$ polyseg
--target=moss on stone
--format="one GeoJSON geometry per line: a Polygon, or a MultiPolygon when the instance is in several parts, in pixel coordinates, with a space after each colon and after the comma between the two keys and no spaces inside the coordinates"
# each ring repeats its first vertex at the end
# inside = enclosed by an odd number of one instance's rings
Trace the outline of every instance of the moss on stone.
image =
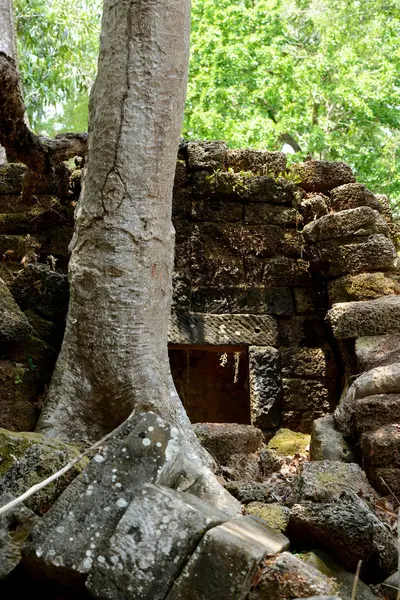
{"type": "MultiPolygon", "coordinates": [[[[80,451],[78,447],[63,442],[59,440],[48,438],[40,434],[31,432],[13,432],[0,428],[0,493],[10,492],[15,496],[19,496],[34,485],[42,481],[66,465],[69,461],[78,456],[80,451]]],[[[68,472],[60,478],[35,494],[24,503],[38,514],[42,514],[48,510],[60,494],[88,463],[88,459],[84,458],[68,472]]]]}
{"type": "Polygon", "coordinates": [[[296,454],[307,456],[310,443],[310,435],[292,431],[288,429],[282,428],[275,435],[268,443],[268,448],[275,451],[278,455],[285,456],[293,456],[296,454]]]}
{"type": "Polygon", "coordinates": [[[249,514],[258,517],[267,523],[271,527],[276,530],[284,533],[288,524],[290,511],[289,509],[278,504],[268,504],[257,502],[252,502],[245,507],[245,514],[249,514]]]}

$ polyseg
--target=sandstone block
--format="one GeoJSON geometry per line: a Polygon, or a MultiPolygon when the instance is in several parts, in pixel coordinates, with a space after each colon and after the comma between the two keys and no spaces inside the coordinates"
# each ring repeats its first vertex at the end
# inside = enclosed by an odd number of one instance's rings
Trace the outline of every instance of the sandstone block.
{"type": "Polygon", "coordinates": [[[224,141],[208,141],[204,142],[189,142],[187,145],[187,149],[188,165],[191,170],[202,170],[213,171],[222,168],[227,158],[227,147],[224,141]]]}
{"type": "Polygon", "coordinates": [[[362,273],[355,275],[347,275],[338,279],[331,281],[328,286],[329,299],[331,304],[355,301],[372,300],[383,296],[399,294],[400,290],[399,282],[388,273],[377,272],[373,273],[362,273]]]}
{"type": "Polygon", "coordinates": [[[285,377],[319,377],[323,378],[335,376],[335,371],[334,358],[331,351],[320,348],[290,348],[281,350],[281,355],[282,375],[285,377]]]}
{"type": "Polygon", "coordinates": [[[289,540],[268,526],[260,520],[250,516],[245,516],[236,519],[212,529],[205,535],[186,565],[181,575],[172,588],[166,600],[193,600],[193,598],[217,598],[221,600],[245,600],[251,588],[253,575],[264,556],[271,555],[281,552],[289,547],[289,540]]]}
{"type": "Polygon", "coordinates": [[[319,418],[313,421],[311,433],[310,452],[310,459],[313,461],[320,461],[324,460],[337,461],[348,463],[356,463],[357,458],[350,445],[345,440],[342,434],[336,429],[333,415],[329,415],[319,418]]]}
{"type": "MultiPolygon", "coordinates": [[[[281,287],[265,285],[251,284],[244,284],[236,286],[210,287],[201,287],[193,290],[191,296],[191,308],[194,312],[218,314],[228,313],[231,314],[243,314],[247,313],[256,314],[264,314],[280,316],[291,316],[293,312],[293,303],[291,291],[289,287],[281,287]]],[[[261,269],[262,271],[265,263],[261,263],[261,269]]]]}
{"type": "Polygon", "coordinates": [[[400,362],[400,333],[389,334],[378,336],[367,336],[356,339],[355,346],[355,352],[360,372],[367,371],[375,367],[389,365],[395,362],[400,362]]]}
{"type": "Polygon", "coordinates": [[[241,149],[227,149],[227,165],[237,171],[245,171],[262,172],[263,174],[272,173],[277,175],[286,170],[286,155],[282,152],[272,152],[263,150],[241,149]]]}
{"type": "Polygon", "coordinates": [[[298,222],[299,216],[295,208],[292,208],[284,206],[255,203],[250,203],[245,206],[244,223],[253,225],[257,225],[261,223],[265,223],[273,225],[277,225],[287,227],[296,227],[298,222]]]}

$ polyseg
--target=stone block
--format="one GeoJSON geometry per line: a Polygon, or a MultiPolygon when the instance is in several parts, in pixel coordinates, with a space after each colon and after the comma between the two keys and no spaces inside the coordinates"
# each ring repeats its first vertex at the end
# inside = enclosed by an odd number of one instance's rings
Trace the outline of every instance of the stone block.
{"type": "Polygon", "coordinates": [[[400,475],[400,429],[397,423],[392,423],[373,431],[369,431],[362,435],[361,440],[361,447],[363,452],[365,468],[367,473],[370,467],[390,468],[397,467],[400,475]]]}
{"type": "Polygon", "coordinates": [[[394,423],[400,423],[400,394],[381,394],[377,395],[371,395],[364,398],[357,399],[354,403],[352,408],[353,412],[353,417],[355,430],[358,435],[366,432],[375,430],[387,425],[394,423]]]}
{"type": "Polygon", "coordinates": [[[244,454],[251,454],[257,451],[261,444],[263,439],[262,432],[258,429],[250,425],[237,424],[233,423],[198,423],[193,426],[197,436],[200,440],[202,444],[219,463],[225,465],[233,454],[241,453],[244,454]]]}
{"type": "MultiPolygon", "coordinates": [[[[39,520],[39,518],[34,512],[30,510],[23,504],[19,504],[0,516],[0,581],[2,580],[14,570],[21,561],[21,548],[23,543],[30,534],[32,530],[39,520]]],[[[0,507],[2,507],[16,498],[12,494],[7,493],[0,495],[0,507]]]]}
{"type": "Polygon", "coordinates": [[[204,142],[188,142],[187,147],[187,154],[189,169],[192,170],[201,170],[214,171],[223,167],[227,157],[227,147],[224,141],[208,141],[204,142]]]}
{"type": "Polygon", "coordinates": [[[400,361],[400,333],[389,334],[378,336],[367,336],[356,339],[355,344],[355,352],[360,373],[379,366],[386,366],[400,361]]]}
{"type": "Polygon", "coordinates": [[[289,547],[289,540],[256,518],[246,515],[212,529],[205,535],[167,596],[167,600],[192,600],[196,598],[227,600],[246,600],[252,584],[252,578],[257,569],[260,562],[266,555],[273,555],[284,550],[289,547]]]}
{"type": "Polygon", "coordinates": [[[265,561],[261,568],[261,572],[257,582],[254,588],[249,595],[248,600],[285,600],[297,596],[304,598],[306,594],[332,594],[337,591],[337,587],[334,581],[313,567],[306,564],[297,557],[287,552],[284,552],[265,561]]]}
{"type": "Polygon", "coordinates": [[[272,347],[261,347],[251,346],[249,349],[249,379],[251,422],[262,429],[271,429],[279,427],[282,402],[282,384],[280,374],[279,351],[272,347]]]}
{"type": "Polygon", "coordinates": [[[334,389],[331,383],[326,381],[321,381],[309,379],[303,379],[283,378],[283,409],[286,411],[295,411],[304,412],[312,410],[316,414],[319,412],[321,416],[330,410],[332,404],[334,399],[334,389]]]}
{"type": "MultiPolygon", "coordinates": [[[[210,201],[204,200],[193,201],[191,207],[191,217],[193,221],[200,222],[225,223],[241,222],[243,217],[243,207],[241,203],[237,202],[210,201]]],[[[282,223],[276,223],[279,225],[282,223]]]]}
{"type": "Polygon", "coordinates": [[[362,273],[355,275],[347,275],[338,279],[331,281],[328,286],[329,299],[331,304],[343,302],[370,300],[378,298],[387,295],[396,295],[400,294],[400,285],[398,281],[388,273],[377,272],[373,273],[362,273]]]}
{"type": "Polygon", "coordinates": [[[293,311],[293,302],[290,287],[274,287],[259,285],[251,285],[247,284],[235,286],[211,287],[201,287],[193,290],[191,297],[191,308],[194,312],[218,314],[222,313],[237,314],[249,313],[256,314],[266,314],[280,316],[290,316],[293,311]]]}
{"type": "Polygon", "coordinates": [[[281,174],[286,168],[286,155],[282,152],[272,152],[263,150],[241,149],[227,149],[227,165],[237,171],[245,171],[262,172],[263,174],[272,173],[276,175],[281,174]]]}
{"type": "Polygon", "coordinates": [[[296,186],[291,182],[283,178],[276,179],[272,177],[264,176],[252,177],[245,180],[245,188],[243,191],[243,197],[249,201],[254,202],[264,202],[268,204],[281,204],[292,205],[296,192],[296,186]]]}
{"type": "Polygon", "coordinates": [[[245,513],[259,518],[262,520],[275,530],[285,533],[289,520],[290,511],[288,508],[277,503],[272,503],[268,504],[259,502],[253,502],[246,505],[245,509],[245,513]]]}
{"type": "Polygon", "coordinates": [[[319,548],[328,552],[332,557],[336,561],[346,569],[354,572],[360,559],[362,562],[362,576],[367,583],[377,583],[390,574],[396,569],[397,561],[397,543],[395,537],[367,506],[362,500],[352,494],[347,494],[343,492],[339,502],[318,503],[308,501],[292,506],[288,529],[288,535],[294,544],[301,542],[302,547],[319,548]]]}
{"type": "Polygon", "coordinates": [[[322,318],[315,316],[296,316],[290,319],[284,318],[278,318],[278,347],[296,347],[300,346],[313,348],[323,346],[326,340],[322,318]]]}
{"type": "Polygon", "coordinates": [[[272,501],[271,490],[269,485],[265,483],[245,481],[233,481],[225,484],[225,489],[243,505],[253,502],[261,502],[263,503],[272,501]]]}
{"type": "Polygon", "coordinates": [[[310,287],[305,288],[301,287],[297,287],[293,289],[294,299],[294,305],[295,311],[297,315],[314,315],[318,310],[318,297],[317,293],[315,289],[310,287]]]}
{"type": "Polygon", "coordinates": [[[331,209],[335,211],[341,211],[366,206],[378,211],[382,212],[381,204],[371,191],[366,188],[366,186],[360,183],[350,182],[332,190],[331,195],[331,209]]]}
{"type": "Polygon", "coordinates": [[[350,236],[363,237],[375,234],[382,234],[388,236],[389,232],[387,221],[377,211],[366,206],[361,207],[328,214],[306,225],[303,230],[304,239],[309,244],[336,239],[346,238],[350,236]]]}
{"type": "Polygon", "coordinates": [[[337,461],[348,463],[357,463],[357,458],[351,447],[345,440],[342,434],[336,429],[333,415],[329,415],[319,418],[313,421],[311,433],[310,450],[310,461],[320,461],[324,460],[337,461]]]}
{"type": "Polygon", "coordinates": [[[329,213],[330,202],[328,197],[321,194],[314,195],[309,195],[305,198],[301,200],[300,204],[298,207],[301,214],[305,223],[308,223],[317,219],[329,213]]]}
{"type": "Polygon", "coordinates": [[[265,285],[288,286],[303,286],[311,284],[311,276],[309,270],[309,263],[301,258],[292,258],[285,256],[276,256],[265,259],[262,280],[265,285]]]}
{"type": "MultiPolygon", "coordinates": [[[[23,177],[27,169],[26,166],[19,163],[8,163],[10,164],[2,165],[0,172],[0,195],[19,195],[22,191],[23,181],[23,177]]],[[[39,195],[43,194],[52,195],[56,195],[58,191],[59,181],[56,175],[50,175],[46,177],[40,178],[35,189],[35,193],[39,195]]]]}
{"type": "Polygon", "coordinates": [[[400,570],[397,570],[394,574],[389,577],[383,582],[382,587],[384,594],[389,600],[396,600],[397,596],[397,592],[400,588],[400,570]]]}
{"type": "Polygon", "coordinates": [[[0,342],[2,343],[19,342],[28,338],[33,332],[31,327],[26,317],[16,303],[5,282],[0,278],[0,342]]]}
{"type": "Polygon", "coordinates": [[[299,215],[295,208],[288,207],[284,206],[263,204],[259,203],[249,203],[244,208],[244,223],[254,225],[258,225],[262,223],[287,227],[296,227],[299,220],[299,215]]]}
{"type": "MultiPolygon", "coordinates": [[[[40,434],[31,432],[14,432],[0,429],[0,494],[10,493],[17,497],[21,495],[27,490],[56,472],[79,455],[78,449],[74,446],[55,439],[48,438],[40,434]]],[[[78,463],[67,473],[32,496],[25,501],[27,507],[40,515],[46,512],[75,477],[79,474],[86,463],[84,461],[78,463]]]]}
{"type": "Polygon", "coordinates": [[[231,315],[227,314],[223,315],[196,313],[178,312],[171,315],[169,329],[169,343],[176,344],[201,344],[224,345],[249,345],[272,346],[276,345],[277,335],[276,319],[268,315],[254,315],[242,314],[231,315]]]}
{"type": "Polygon", "coordinates": [[[390,239],[381,234],[376,234],[369,237],[361,238],[359,242],[355,242],[353,237],[341,240],[332,240],[325,242],[319,242],[308,247],[307,250],[307,256],[311,263],[314,270],[318,270],[324,277],[339,277],[346,274],[355,274],[370,271],[393,271],[395,267],[396,254],[394,246],[390,239]]]}
{"type": "Polygon", "coordinates": [[[354,176],[350,167],[344,163],[340,162],[334,162],[311,160],[306,162],[296,164],[292,166],[292,174],[297,178],[299,186],[308,192],[325,192],[347,183],[355,182],[354,176]]]}
{"type": "Polygon", "coordinates": [[[8,430],[17,431],[31,431],[35,428],[38,416],[37,413],[37,399],[38,395],[41,390],[41,386],[36,373],[30,370],[28,364],[16,366],[14,362],[8,361],[0,361],[0,381],[1,397],[0,404],[1,408],[0,417],[0,427],[8,430]]]}
{"type": "Polygon", "coordinates": [[[309,377],[330,378],[335,377],[335,363],[333,354],[330,349],[314,348],[290,348],[281,350],[281,359],[282,373],[283,377],[309,377]]]}
{"type": "Polygon", "coordinates": [[[128,600],[163,600],[203,536],[208,530],[225,522],[229,517],[209,504],[190,494],[179,492],[156,485],[145,485],[139,495],[131,502],[110,539],[104,539],[98,551],[86,583],[86,587],[94,597],[100,598],[116,599],[124,597],[128,600]]]}
{"type": "Polygon", "coordinates": [[[336,304],[328,313],[328,319],[330,323],[334,334],[336,338],[341,339],[357,338],[365,336],[378,336],[389,333],[400,331],[400,296],[387,296],[378,299],[367,301],[342,303],[336,304]]]}

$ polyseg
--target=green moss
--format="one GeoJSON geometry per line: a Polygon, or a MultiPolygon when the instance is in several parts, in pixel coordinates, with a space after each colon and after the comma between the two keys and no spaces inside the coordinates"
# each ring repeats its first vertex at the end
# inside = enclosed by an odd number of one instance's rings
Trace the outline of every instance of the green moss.
{"type": "Polygon", "coordinates": [[[258,502],[252,502],[245,507],[245,514],[249,514],[258,517],[267,523],[271,527],[276,530],[284,533],[288,525],[289,515],[289,510],[286,508],[278,504],[266,504],[258,502]]]}
{"type": "Polygon", "coordinates": [[[275,451],[278,454],[282,456],[294,456],[296,453],[307,457],[310,441],[310,435],[291,431],[292,430],[281,428],[276,434],[268,443],[268,448],[275,451]]]}

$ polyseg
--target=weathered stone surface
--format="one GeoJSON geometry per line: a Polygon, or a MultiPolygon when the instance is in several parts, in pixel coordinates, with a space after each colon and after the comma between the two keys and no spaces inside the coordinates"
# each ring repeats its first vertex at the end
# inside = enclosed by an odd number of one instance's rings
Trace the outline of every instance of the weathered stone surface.
{"type": "Polygon", "coordinates": [[[351,491],[353,495],[361,497],[372,506],[375,499],[375,493],[368,481],[365,474],[359,465],[355,463],[345,463],[337,461],[323,460],[325,461],[307,462],[302,464],[300,473],[296,480],[291,501],[297,503],[312,502],[316,504],[325,503],[339,502],[341,495],[344,491],[351,491]]]}
{"type": "Polygon", "coordinates": [[[334,388],[332,383],[328,381],[321,381],[309,379],[293,379],[283,378],[283,408],[285,415],[283,422],[285,427],[296,431],[300,431],[304,433],[311,433],[311,429],[313,420],[325,415],[330,411],[334,396],[334,388]]]}
{"type": "Polygon", "coordinates": [[[310,594],[332,594],[336,592],[336,587],[335,582],[311,566],[306,564],[298,558],[287,552],[285,552],[266,560],[262,566],[262,571],[255,587],[249,595],[248,600],[285,600],[298,596],[302,598],[310,594]]]}
{"type": "Polygon", "coordinates": [[[239,480],[244,481],[257,481],[261,479],[262,475],[260,459],[258,453],[246,454],[248,453],[236,453],[231,455],[225,466],[222,470],[223,474],[226,479],[235,481],[239,480]]]}
{"type": "Polygon", "coordinates": [[[17,342],[21,341],[29,337],[32,333],[32,329],[26,317],[19,308],[4,281],[0,278],[0,342],[4,343],[17,342]]]}
{"type": "Polygon", "coordinates": [[[226,423],[198,423],[193,425],[195,431],[202,444],[220,464],[227,464],[231,456],[238,453],[249,454],[256,452],[262,443],[263,436],[261,430],[249,425],[226,423]]]}
{"type": "Polygon", "coordinates": [[[305,315],[309,314],[313,315],[317,313],[318,307],[318,296],[316,290],[310,287],[307,288],[297,287],[293,290],[294,295],[294,299],[295,313],[298,315],[305,315]]]}
{"type": "Polygon", "coordinates": [[[306,434],[295,432],[285,428],[281,428],[268,443],[268,449],[275,451],[279,456],[288,457],[292,457],[297,454],[304,456],[308,456],[308,452],[310,440],[310,436],[306,434]]]}
{"type": "Polygon", "coordinates": [[[252,177],[245,180],[245,186],[243,192],[243,197],[248,200],[254,202],[264,202],[270,204],[286,204],[291,205],[297,192],[296,187],[293,183],[283,178],[276,179],[268,176],[263,176],[259,177],[252,177]]]}
{"type": "Polygon", "coordinates": [[[58,350],[61,345],[63,334],[63,328],[58,326],[54,322],[44,319],[31,309],[27,309],[24,313],[32,328],[36,333],[38,337],[39,337],[49,344],[53,348],[58,350]]]}
{"type": "Polygon", "coordinates": [[[382,589],[386,597],[390,600],[396,600],[397,596],[398,589],[400,589],[400,571],[396,571],[396,572],[385,580],[382,585],[382,589]]]}
{"type": "MultiPolygon", "coordinates": [[[[177,430],[151,411],[134,416],[123,424],[86,468],[65,491],[35,529],[25,549],[25,562],[30,568],[41,570],[51,578],[68,583],[83,581],[92,567],[94,558],[99,554],[99,545],[113,534],[116,526],[134,497],[138,495],[145,483],[156,483],[178,487],[180,482],[188,492],[195,489],[201,495],[202,481],[196,468],[183,456],[183,442],[177,430]]],[[[221,497],[229,497],[224,490],[221,497]]],[[[216,495],[215,504],[219,501],[216,495]]]]}
{"type": "Polygon", "coordinates": [[[271,555],[281,552],[289,547],[289,540],[268,526],[260,520],[250,516],[245,516],[216,527],[207,532],[193,554],[167,597],[167,600],[192,600],[196,598],[227,600],[244,600],[249,592],[252,584],[252,578],[264,556],[271,555]]]}
{"type": "Polygon", "coordinates": [[[257,225],[261,223],[267,223],[273,225],[278,225],[288,227],[296,227],[299,219],[299,215],[295,208],[283,206],[256,203],[252,204],[245,205],[244,223],[253,225],[257,225]]]}
{"type": "Polygon", "coordinates": [[[328,214],[306,225],[303,230],[304,240],[310,244],[351,236],[359,237],[363,237],[375,234],[383,234],[387,236],[389,232],[388,225],[379,212],[368,207],[364,206],[361,207],[328,214]]]}
{"type": "Polygon", "coordinates": [[[282,369],[282,375],[285,377],[314,377],[329,378],[335,376],[335,367],[333,354],[330,349],[314,348],[291,348],[289,349],[282,349],[280,353],[282,369]]]}
{"type": "Polygon", "coordinates": [[[252,171],[256,172],[260,171],[264,174],[273,173],[276,175],[281,174],[286,168],[286,155],[282,152],[271,152],[263,150],[241,149],[227,149],[227,165],[237,171],[252,171]]]}
{"type": "Polygon", "coordinates": [[[181,344],[248,345],[275,346],[277,339],[277,327],[276,320],[268,315],[249,315],[243,314],[232,315],[226,314],[222,315],[180,312],[171,314],[169,330],[169,343],[181,344]]]}
{"type": "Polygon", "coordinates": [[[400,333],[390,333],[380,336],[367,336],[356,339],[355,346],[355,352],[360,372],[366,371],[379,366],[385,366],[396,362],[400,362],[400,333]]]}
{"type": "Polygon", "coordinates": [[[330,202],[328,197],[323,195],[313,195],[309,197],[304,199],[300,203],[299,209],[304,219],[305,223],[316,220],[325,215],[328,214],[330,202]]]}
{"type": "Polygon", "coordinates": [[[86,585],[93,597],[112,599],[125,598],[129,600],[163,600],[171,586],[205,533],[211,528],[227,521],[229,517],[224,513],[192,495],[172,490],[155,485],[145,485],[139,495],[131,502],[110,539],[104,539],[92,566],[86,585]]]}
{"type": "Polygon", "coordinates": [[[66,275],[58,272],[52,271],[49,266],[37,263],[35,264],[30,264],[22,271],[17,276],[10,287],[12,293],[19,306],[24,310],[31,308],[41,316],[46,319],[60,323],[64,323],[67,311],[69,298],[69,293],[68,280],[66,275]]]}
{"type": "MultiPolygon", "coordinates": [[[[19,563],[21,559],[21,547],[25,540],[31,532],[36,523],[39,521],[39,517],[25,506],[20,504],[7,512],[0,517],[0,580],[4,579],[19,563]]],[[[0,507],[14,500],[14,496],[10,493],[0,494],[0,507]]]]}
{"type": "Polygon", "coordinates": [[[251,346],[249,349],[249,382],[250,398],[251,420],[254,425],[263,429],[271,429],[279,426],[280,422],[280,414],[282,403],[282,384],[280,376],[279,351],[272,347],[268,347],[251,346]]]}
{"type": "Polygon", "coordinates": [[[290,510],[288,508],[277,503],[272,503],[268,504],[259,502],[251,502],[245,506],[245,513],[259,518],[261,519],[274,529],[283,533],[285,532],[289,521],[290,510]]]}
{"type": "Polygon", "coordinates": [[[359,560],[363,560],[362,571],[365,581],[373,583],[381,581],[386,576],[393,572],[397,563],[397,544],[395,538],[385,526],[374,514],[365,503],[352,493],[343,492],[340,500],[335,502],[319,503],[307,501],[292,506],[288,528],[288,534],[293,543],[299,543],[310,548],[317,547],[330,553],[334,559],[346,569],[354,572],[359,560]]]}
{"type": "Polygon", "coordinates": [[[227,147],[224,141],[212,141],[208,142],[188,142],[186,147],[187,149],[188,165],[191,170],[203,170],[214,171],[223,167],[227,157],[227,147]]]}
{"type": "MultiPolygon", "coordinates": [[[[320,550],[314,550],[303,555],[302,560],[319,571],[332,578],[337,582],[337,592],[340,593],[344,600],[350,600],[352,596],[352,590],[354,582],[354,574],[347,571],[336,564],[328,554],[320,550]]],[[[374,600],[376,597],[371,590],[369,586],[364,583],[359,579],[357,585],[355,600],[374,600]]]]}
{"type": "Polygon", "coordinates": [[[41,242],[40,235],[31,236],[29,235],[25,236],[21,234],[21,235],[0,234],[0,257],[6,256],[9,261],[10,259],[15,262],[20,262],[29,250],[34,250],[37,254],[41,249],[41,242]]]}
{"type": "MultiPolygon", "coordinates": [[[[27,169],[26,166],[19,163],[11,163],[2,166],[0,170],[0,195],[20,194],[22,191],[23,177],[27,169]]],[[[35,191],[38,194],[57,194],[59,183],[56,176],[50,176],[42,178],[38,181],[35,191]]]]}
{"type": "Polygon", "coordinates": [[[386,296],[375,300],[356,302],[340,303],[335,305],[328,313],[328,318],[336,338],[341,339],[357,338],[365,336],[377,336],[398,331],[400,331],[400,296],[386,296]]]}
{"type": "Polygon", "coordinates": [[[357,399],[352,406],[355,432],[359,435],[366,432],[375,430],[392,423],[400,423],[400,394],[379,394],[357,399]]]}
{"type": "Polygon", "coordinates": [[[244,481],[232,481],[225,484],[225,489],[242,504],[248,504],[252,502],[265,502],[272,501],[270,491],[270,487],[264,483],[244,481]]]}
{"type": "Polygon", "coordinates": [[[297,316],[290,319],[282,318],[278,318],[278,347],[297,347],[301,346],[313,348],[323,346],[326,342],[322,317],[314,316],[297,316]]]}
{"type": "Polygon", "coordinates": [[[35,427],[38,417],[37,404],[40,385],[35,371],[30,370],[28,365],[17,363],[20,366],[16,366],[14,362],[8,361],[0,361],[0,388],[1,392],[0,403],[0,427],[8,430],[17,431],[32,431],[35,427]]]}
{"type": "Polygon", "coordinates": [[[321,242],[308,246],[307,251],[307,255],[312,265],[314,270],[318,270],[321,274],[327,277],[337,277],[347,274],[353,274],[362,273],[368,271],[393,271],[395,267],[396,255],[394,245],[390,239],[381,234],[375,234],[369,237],[361,238],[358,242],[352,237],[321,242]]]}
{"type": "MultiPolygon", "coordinates": [[[[264,314],[282,316],[291,316],[293,312],[293,303],[291,291],[289,287],[262,285],[256,283],[246,284],[236,286],[208,287],[194,288],[191,297],[191,308],[194,312],[218,314],[224,313],[233,314],[243,314],[247,313],[256,314],[264,314]]],[[[261,261],[259,279],[261,281],[263,270],[265,266],[265,262],[261,261]]]]}
{"type": "Polygon", "coordinates": [[[309,192],[324,192],[332,189],[347,183],[355,182],[355,179],[350,167],[344,163],[311,160],[306,162],[296,164],[292,166],[292,172],[294,176],[298,178],[300,187],[309,192]]]}
{"type": "Polygon", "coordinates": [[[348,183],[339,187],[331,191],[331,209],[335,211],[341,211],[354,208],[367,206],[373,209],[381,212],[382,210],[381,204],[371,191],[366,188],[366,186],[360,183],[348,183]]]}
{"type": "Polygon", "coordinates": [[[392,277],[388,274],[377,272],[375,273],[361,273],[357,275],[348,275],[332,281],[328,285],[328,290],[330,303],[333,304],[344,302],[371,300],[384,296],[400,294],[400,286],[397,280],[392,277]]]}
{"type": "Polygon", "coordinates": [[[364,462],[364,467],[371,482],[378,491],[385,494],[390,490],[396,495],[400,493],[400,429],[397,421],[396,422],[366,433],[361,436],[361,447],[363,452],[364,462]]]}
{"type": "Polygon", "coordinates": [[[329,415],[316,419],[312,424],[310,448],[310,461],[320,461],[324,460],[337,461],[348,463],[355,463],[357,458],[350,445],[344,439],[343,435],[335,427],[335,423],[333,415],[329,415]]]}
{"type": "MultiPolygon", "coordinates": [[[[71,460],[78,456],[79,452],[77,448],[55,439],[47,438],[41,434],[21,432],[12,432],[0,428],[0,494],[10,493],[17,497],[34,485],[45,479],[67,464],[71,460]]],[[[67,473],[26,500],[27,507],[39,514],[45,513],[62,492],[83,468],[85,462],[77,464],[67,473]]]]}
{"type": "MultiPolygon", "coordinates": [[[[203,199],[198,201],[193,201],[191,205],[191,216],[194,221],[222,223],[242,222],[243,212],[243,205],[238,202],[208,201],[203,199]]],[[[275,224],[282,224],[279,222],[275,224]]]]}

